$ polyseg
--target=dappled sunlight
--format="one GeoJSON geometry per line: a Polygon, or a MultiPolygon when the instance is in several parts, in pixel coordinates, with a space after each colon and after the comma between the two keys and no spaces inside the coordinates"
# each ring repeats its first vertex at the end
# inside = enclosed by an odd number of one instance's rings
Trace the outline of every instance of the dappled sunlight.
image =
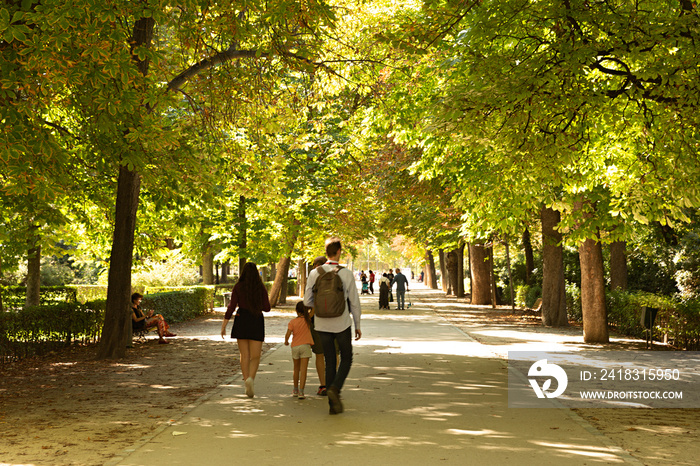
{"type": "Polygon", "coordinates": [[[436,442],[428,441],[418,441],[414,438],[410,436],[391,436],[381,432],[365,433],[351,432],[346,434],[342,440],[337,440],[331,443],[338,445],[361,445],[372,446],[397,447],[423,445],[437,445],[436,442]]]}
{"type": "Polygon", "coordinates": [[[447,430],[446,433],[454,435],[473,436],[479,437],[494,438],[512,438],[514,435],[496,431],[489,429],[473,430],[469,430],[452,428],[447,430]]]}
{"type": "Polygon", "coordinates": [[[405,322],[410,322],[435,321],[435,315],[429,311],[424,314],[417,314],[413,312],[409,314],[391,313],[382,314],[374,313],[362,313],[362,320],[390,321],[405,322]]]}
{"type": "Polygon", "coordinates": [[[605,447],[586,445],[580,445],[565,443],[556,443],[532,440],[531,443],[539,446],[553,449],[559,452],[577,456],[600,459],[610,463],[624,463],[625,461],[621,458],[613,454],[611,454],[609,448],[605,447]]]}
{"type": "Polygon", "coordinates": [[[534,339],[548,343],[583,343],[583,336],[563,335],[559,332],[555,333],[533,332],[526,332],[501,329],[496,330],[476,330],[470,333],[477,335],[489,336],[506,339],[510,339],[518,341],[523,340],[530,341],[534,339]]]}
{"type": "Polygon", "coordinates": [[[413,354],[435,354],[465,356],[482,357],[493,357],[493,352],[476,342],[469,342],[453,340],[451,341],[411,341],[395,340],[373,339],[363,339],[354,344],[358,346],[375,346],[380,347],[373,352],[380,353],[413,354]]]}

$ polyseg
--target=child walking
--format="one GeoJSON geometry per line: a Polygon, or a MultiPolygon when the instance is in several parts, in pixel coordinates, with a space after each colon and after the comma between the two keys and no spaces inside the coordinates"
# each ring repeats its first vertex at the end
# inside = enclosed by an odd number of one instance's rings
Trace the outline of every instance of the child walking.
{"type": "Polygon", "coordinates": [[[309,308],[304,305],[303,301],[299,301],[296,306],[297,317],[291,320],[288,325],[288,329],[285,338],[285,345],[289,346],[289,337],[293,336],[291,347],[294,367],[293,372],[293,382],[294,384],[293,395],[299,399],[305,399],[304,391],[307,375],[308,362],[312,355],[312,350],[313,340],[310,329],[311,323],[311,318],[309,314],[309,308]]]}

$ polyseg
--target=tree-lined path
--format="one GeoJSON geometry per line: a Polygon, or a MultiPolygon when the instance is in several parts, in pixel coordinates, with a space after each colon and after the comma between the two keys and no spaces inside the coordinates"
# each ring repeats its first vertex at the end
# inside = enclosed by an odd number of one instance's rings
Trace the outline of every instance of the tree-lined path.
{"type": "MultiPolygon", "coordinates": [[[[265,356],[256,383],[256,398],[247,399],[238,378],[210,394],[180,419],[150,436],[108,464],[137,465],[244,464],[508,464],[641,464],[569,410],[547,409],[507,409],[507,372],[503,361],[486,345],[481,344],[436,314],[435,310],[458,312],[461,304],[447,301],[435,292],[423,289],[412,293],[413,306],[407,311],[376,311],[376,297],[363,297],[362,339],[355,344],[355,361],[344,391],[346,411],[342,415],[329,416],[326,398],[311,396],[301,402],[291,396],[291,362],[288,348],[280,344],[265,356]]],[[[269,341],[282,341],[279,335],[270,335],[269,341]]],[[[316,376],[310,371],[310,389],[316,376]]],[[[563,335],[562,342],[575,338],[563,335]]]]}

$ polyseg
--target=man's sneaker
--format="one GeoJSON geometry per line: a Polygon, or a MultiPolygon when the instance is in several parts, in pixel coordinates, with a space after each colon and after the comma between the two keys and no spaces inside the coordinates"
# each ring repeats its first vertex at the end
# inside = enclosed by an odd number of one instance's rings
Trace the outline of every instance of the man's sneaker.
{"type": "Polygon", "coordinates": [[[330,414],[339,414],[343,412],[343,406],[340,397],[339,391],[336,387],[332,386],[327,388],[327,394],[329,402],[330,410],[330,414]]]}

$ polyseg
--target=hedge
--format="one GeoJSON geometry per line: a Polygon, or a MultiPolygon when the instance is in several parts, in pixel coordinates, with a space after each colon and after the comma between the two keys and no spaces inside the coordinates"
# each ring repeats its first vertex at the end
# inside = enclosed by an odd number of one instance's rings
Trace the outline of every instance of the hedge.
{"type": "Polygon", "coordinates": [[[141,306],[145,311],[152,310],[157,314],[161,314],[168,323],[175,323],[190,320],[213,311],[214,303],[214,286],[199,286],[195,287],[147,287],[142,301],[141,306]]]}
{"type": "MultiPolygon", "coordinates": [[[[674,347],[685,350],[700,350],[700,299],[684,299],[657,295],[644,292],[606,291],[607,321],[609,326],[621,334],[637,338],[645,338],[645,329],[641,323],[642,307],[652,307],[658,309],[652,336],[655,341],[666,340],[674,347]]],[[[567,289],[567,310],[570,320],[582,321],[580,290],[574,285],[569,285],[567,289]]]]}
{"type": "MultiPolygon", "coordinates": [[[[297,280],[295,279],[288,279],[287,284],[287,296],[296,296],[298,295],[297,286],[297,280]]],[[[264,284],[268,292],[268,294],[271,290],[272,286],[274,282],[272,281],[265,281],[264,284]]]]}
{"type": "MultiPolygon", "coordinates": [[[[82,303],[76,301],[77,289],[72,287],[42,288],[42,302],[49,303],[23,309],[24,297],[15,299],[16,305],[6,307],[6,312],[0,312],[0,362],[8,361],[47,353],[77,343],[94,343],[100,340],[107,300],[95,300],[82,303]]],[[[169,323],[182,322],[212,312],[214,297],[214,286],[198,286],[164,290],[156,288],[147,289],[141,306],[147,310],[153,309],[157,313],[162,314],[169,323]]],[[[16,290],[10,290],[9,296],[21,296],[16,290]]],[[[94,293],[102,292],[95,287],[94,293]]]]}
{"type": "Polygon", "coordinates": [[[0,360],[5,361],[43,354],[77,343],[93,343],[98,341],[101,333],[106,305],[106,301],[100,300],[85,303],[67,302],[29,307],[25,309],[11,310],[0,313],[0,360]]]}
{"type": "MultiPolygon", "coordinates": [[[[74,286],[57,286],[45,287],[40,288],[40,305],[48,305],[63,302],[77,302],[77,288],[74,286]]],[[[9,286],[7,287],[0,287],[0,292],[2,296],[3,309],[17,309],[21,308],[25,305],[26,297],[26,286],[9,286]]]]}

